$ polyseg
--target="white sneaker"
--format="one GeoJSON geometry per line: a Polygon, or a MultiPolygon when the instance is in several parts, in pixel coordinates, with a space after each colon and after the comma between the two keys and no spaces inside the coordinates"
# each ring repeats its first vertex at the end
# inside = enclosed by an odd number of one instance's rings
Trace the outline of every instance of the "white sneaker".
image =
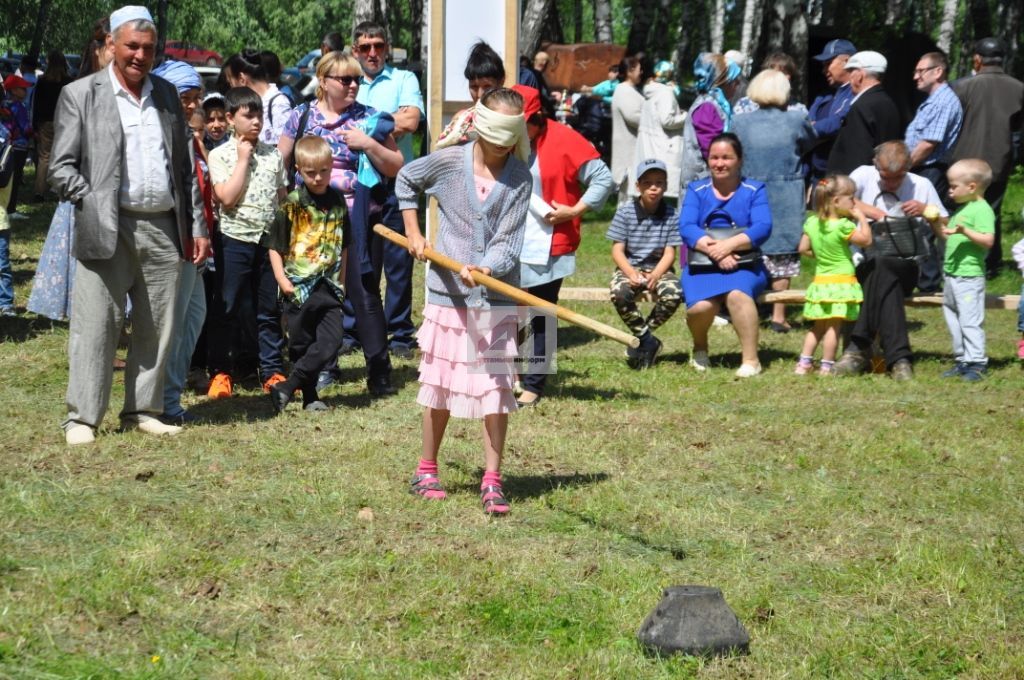
{"type": "Polygon", "coordinates": [[[8,218],[13,221],[18,221],[25,220],[29,219],[28,215],[18,212],[8,213],[8,218]]]}
{"type": "Polygon", "coordinates": [[[762,371],[762,367],[760,363],[752,364],[743,363],[735,373],[736,376],[742,378],[747,378],[759,375],[762,371]]]}
{"type": "Polygon", "coordinates": [[[143,433],[154,435],[177,435],[182,431],[182,427],[174,425],[165,424],[155,417],[142,414],[132,416],[128,416],[122,420],[122,426],[126,429],[131,429],[136,428],[143,433]]]}
{"type": "Polygon", "coordinates": [[[689,362],[689,365],[698,372],[705,372],[710,366],[709,357],[707,351],[698,350],[694,350],[691,355],[689,362]]]}
{"type": "Polygon", "coordinates": [[[730,325],[730,321],[725,317],[720,315],[716,315],[713,320],[712,325],[716,327],[722,327],[730,325]]]}
{"type": "Polygon", "coordinates": [[[73,423],[66,428],[65,433],[66,444],[72,446],[92,443],[96,440],[93,428],[87,425],[80,423],[73,423]]]}

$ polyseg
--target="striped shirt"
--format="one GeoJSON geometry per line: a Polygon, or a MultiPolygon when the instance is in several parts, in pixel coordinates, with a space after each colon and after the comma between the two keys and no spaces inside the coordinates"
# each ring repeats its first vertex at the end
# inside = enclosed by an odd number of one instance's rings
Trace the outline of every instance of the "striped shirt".
{"type": "Polygon", "coordinates": [[[631,266],[641,269],[653,269],[663,256],[665,247],[682,245],[682,241],[678,229],[677,211],[662,200],[654,213],[650,214],[645,211],[638,198],[618,207],[606,235],[607,239],[625,244],[625,254],[631,266]]]}
{"type": "Polygon", "coordinates": [[[937,147],[920,165],[925,166],[946,162],[958,140],[963,120],[963,110],[960,100],[948,84],[942,83],[919,107],[914,118],[908,126],[905,138],[906,145],[912,152],[920,141],[928,141],[937,143],[937,147]]]}

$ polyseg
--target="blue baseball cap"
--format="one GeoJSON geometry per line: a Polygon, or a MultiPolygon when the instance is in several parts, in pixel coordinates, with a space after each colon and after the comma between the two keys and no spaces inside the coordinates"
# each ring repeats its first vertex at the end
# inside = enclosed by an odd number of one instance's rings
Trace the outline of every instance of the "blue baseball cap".
{"type": "Polygon", "coordinates": [[[653,158],[642,160],[636,167],[636,179],[639,180],[647,172],[653,170],[661,170],[667,174],[667,166],[663,161],[653,158]]]}
{"type": "Polygon", "coordinates": [[[857,49],[852,42],[844,39],[835,39],[827,43],[821,54],[814,56],[813,59],[821,62],[829,61],[839,55],[852,55],[856,53],[857,49]]]}

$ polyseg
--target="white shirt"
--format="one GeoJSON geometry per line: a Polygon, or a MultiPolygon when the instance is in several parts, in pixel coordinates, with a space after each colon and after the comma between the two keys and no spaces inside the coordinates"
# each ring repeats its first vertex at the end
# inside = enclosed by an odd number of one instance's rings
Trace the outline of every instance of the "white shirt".
{"type": "Polygon", "coordinates": [[[291,103],[287,96],[279,90],[275,84],[271,83],[262,97],[263,115],[263,126],[259,137],[260,141],[276,146],[292,109],[291,103]]]}
{"type": "Polygon", "coordinates": [[[140,100],[124,88],[118,80],[112,62],[108,69],[118,110],[124,141],[124,151],[121,163],[121,184],[119,194],[119,207],[146,213],[166,212],[173,209],[174,203],[160,116],[152,101],[153,84],[147,76],[144,82],[140,100]]]}
{"type": "Polygon", "coordinates": [[[908,173],[896,192],[885,195],[880,185],[881,177],[875,165],[865,165],[857,168],[849,174],[857,189],[857,198],[867,204],[881,208],[892,217],[903,216],[901,204],[909,200],[914,200],[937,207],[941,217],[947,217],[948,214],[931,182],[925,178],[913,173],[908,173]]]}

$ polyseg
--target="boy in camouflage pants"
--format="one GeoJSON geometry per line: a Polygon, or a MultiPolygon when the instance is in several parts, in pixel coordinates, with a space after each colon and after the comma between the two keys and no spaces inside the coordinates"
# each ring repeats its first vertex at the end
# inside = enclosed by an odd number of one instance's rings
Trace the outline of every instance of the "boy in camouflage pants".
{"type": "Polygon", "coordinates": [[[640,339],[639,349],[627,349],[627,363],[631,368],[644,369],[653,365],[663,343],[652,333],[673,315],[682,302],[681,286],[673,268],[676,258],[676,247],[681,245],[676,210],[662,201],[667,181],[666,165],[660,160],[648,159],[640,162],[636,172],[639,197],[619,207],[605,236],[613,242],[612,257],[617,266],[610,285],[610,298],[621,318],[633,334],[640,339]],[[646,319],[637,308],[636,297],[647,290],[655,296],[654,308],[646,319]]]}

